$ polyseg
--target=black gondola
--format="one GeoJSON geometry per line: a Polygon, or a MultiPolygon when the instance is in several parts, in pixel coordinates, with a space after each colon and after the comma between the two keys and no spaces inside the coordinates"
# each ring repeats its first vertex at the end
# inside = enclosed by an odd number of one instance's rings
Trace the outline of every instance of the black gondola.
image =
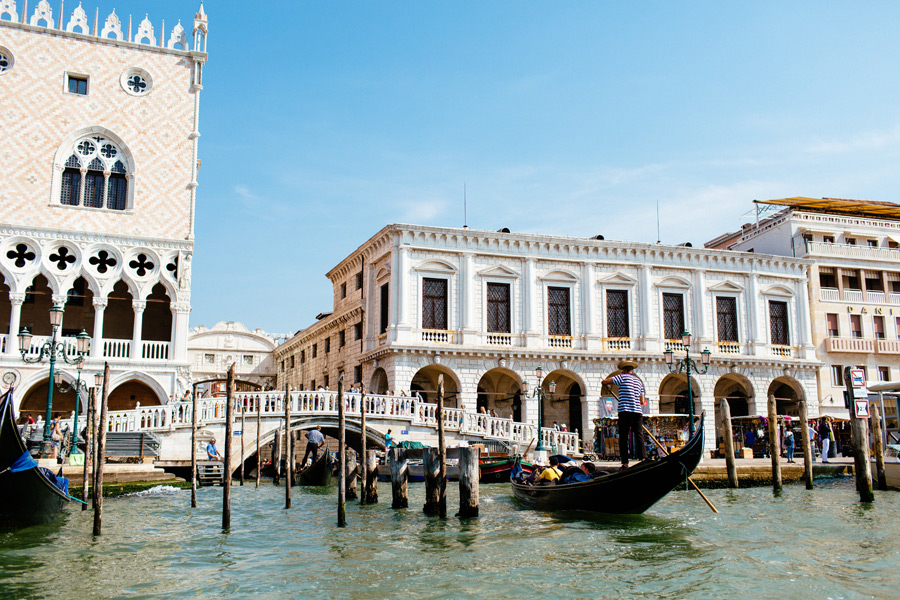
{"type": "Polygon", "coordinates": [[[582,510],[609,514],[638,514],[644,512],[689,477],[699,463],[703,450],[703,415],[694,435],[682,449],[656,461],[645,460],[622,471],[600,476],[590,481],[553,485],[530,485],[512,480],[515,497],[529,508],[548,511],[582,510]]]}
{"type": "Polygon", "coordinates": [[[12,405],[12,388],[0,400],[0,526],[16,528],[48,522],[59,515],[65,503],[70,501],[69,496],[53,482],[54,477],[50,471],[40,468],[30,456],[19,434],[12,405]]]}
{"type": "Polygon", "coordinates": [[[309,466],[299,471],[296,478],[298,485],[311,486],[326,486],[331,484],[334,470],[333,460],[329,451],[324,451],[321,456],[309,466]]]}

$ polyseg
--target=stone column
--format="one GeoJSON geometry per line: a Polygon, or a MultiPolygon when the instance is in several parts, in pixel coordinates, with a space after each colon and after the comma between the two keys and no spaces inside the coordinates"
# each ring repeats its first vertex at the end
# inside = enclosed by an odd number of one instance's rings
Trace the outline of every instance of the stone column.
{"type": "Polygon", "coordinates": [[[699,348],[712,342],[706,317],[705,293],[705,272],[701,270],[694,271],[692,300],[693,306],[693,316],[694,322],[691,326],[696,333],[699,348]]]}
{"type": "Polygon", "coordinates": [[[760,347],[764,345],[759,338],[759,318],[760,304],[765,311],[766,303],[766,299],[759,296],[758,283],[758,274],[753,271],[750,275],[749,294],[747,298],[750,308],[748,312],[749,320],[749,332],[750,352],[755,355],[760,353],[760,347]]]}
{"type": "Polygon", "coordinates": [[[108,298],[102,297],[93,297],[94,319],[94,323],[90,356],[94,359],[98,359],[103,357],[103,349],[104,343],[103,334],[105,310],[108,305],[108,298]]]}
{"type": "Polygon", "coordinates": [[[465,252],[461,254],[461,268],[459,278],[459,285],[460,319],[461,317],[460,329],[462,337],[462,343],[474,343],[477,329],[473,327],[474,316],[473,313],[475,305],[475,290],[477,286],[474,267],[474,255],[470,252],[465,252]]]}
{"type": "Polygon", "coordinates": [[[594,313],[595,303],[595,288],[593,280],[593,270],[592,265],[585,262],[582,266],[582,309],[583,323],[582,328],[583,332],[584,348],[591,350],[600,350],[599,338],[596,333],[596,326],[594,313]]]}
{"type": "Polygon", "coordinates": [[[410,311],[405,300],[408,283],[408,257],[409,251],[406,246],[400,245],[398,249],[398,269],[396,275],[398,294],[396,300],[398,325],[404,329],[410,326],[410,311]]]}
{"type": "Polygon", "coordinates": [[[804,276],[799,282],[797,309],[798,338],[799,358],[812,358],[814,350],[812,343],[811,320],[808,287],[808,279],[804,276]]]}
{"type": "Polygon", "coordinates": [[[134,319],[133,328],[133,332],[131,350],[129,357],[132,360],[139,360],[142,356],[142,344],[141,340],[142,334],[142,316],[146,306],[146,301],[133,300],[134,319]]]}
{"type": "Polygon", "coordinates": [[[523,306],[525,329],[526,345],[531,345],[529,340],[537,340],[539,333],[536,329],[536,302],[535,298],[536,294],[535,285],[535,259],[531,258],[526,258],[525,263],[523,287],[523,306]]]}
{"type": "Polygon", "coordinates": [[[9,298],[11,306],[10,319],[7,343],[6,354],[14,357],[19,355],[18,345],[18,341],[17,337],[20,329],[21,317],[21,308],[25,298],[25,293],[9,293],[9,298]]]}
{"type": "Polygon", "coordinates": [[[656,352],[660,350],[660,343],[658,331],[653,327],[650,313],[651,311],[651,296],[653,293],[651,274],[651,267],[646,264],[641,266],[639,291],[640,293],[640,334],[643,339],[642,342],[643,350],[651,352],[656,352]]]}
{"type": "Polygon", "coordinates": [[[170,336],[171,344],[171,360],[179,362],[183,362],[187,361],[187,351],[188,321],[191,310],[189,303],[185,302],[178,302],[172,304],[171,308],[173,315],[172,331],[170,336]]]}

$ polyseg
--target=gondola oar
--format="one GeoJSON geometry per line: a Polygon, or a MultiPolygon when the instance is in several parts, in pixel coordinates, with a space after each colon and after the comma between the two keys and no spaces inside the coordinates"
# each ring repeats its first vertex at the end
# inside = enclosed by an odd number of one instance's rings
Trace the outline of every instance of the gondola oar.
{"type": "MultiPolygon", "coordinates": [[[[707,505],[711,508],[714,513],[720,513],[717,509],[699,488],[693,480],[687,476],[687,480],[700,495],[707,505]]],[[[667,456],[670,455],[668,451],[644,425],[642,425],[643,430],[649,435],[652,441],[658,445],[667,456]]]]}

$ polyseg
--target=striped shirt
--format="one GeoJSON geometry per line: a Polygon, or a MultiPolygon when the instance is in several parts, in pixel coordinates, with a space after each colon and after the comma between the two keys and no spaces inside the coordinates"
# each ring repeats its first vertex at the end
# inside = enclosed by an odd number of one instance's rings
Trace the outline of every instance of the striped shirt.
{"type": "Polygon", "coordinates": [[[631,373],[622,373],[612,377],[612,382],[618,386],[618,411],[623,412],[642,413],[641,404],[641,396],[645,394],[644,386],[641,380],[635,375],[631,373]]]}

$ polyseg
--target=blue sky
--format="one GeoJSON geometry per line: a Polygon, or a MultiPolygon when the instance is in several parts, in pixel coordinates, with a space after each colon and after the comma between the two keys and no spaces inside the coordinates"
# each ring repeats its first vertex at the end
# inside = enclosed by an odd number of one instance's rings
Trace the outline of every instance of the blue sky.
{"type": "MultiPolygon", "coordinates": [[[[295,332],[331,306],[331,287],[323,274],[388,222],[462,226],[464,183],[467,189],[469,227],[519,231],[652,242],[657,240],[656,205],[659,201],[663,243],[702,242],[740,226],[741,215],[752,209],[752,200],[801,195],[898,201],[900,2],[716,2],[358,1],[232,2],[207,1],[209,58],[201,101],[201,166],[196,231],[191,326],[232,319],[273,332],[295,332]]],[[[183,1],[128,2],[117,11],[149,12],[153,21],[190,23],[198,5],[183,1]]],[[[118,4],[104,1],[100,12],[118,4]]]]}

